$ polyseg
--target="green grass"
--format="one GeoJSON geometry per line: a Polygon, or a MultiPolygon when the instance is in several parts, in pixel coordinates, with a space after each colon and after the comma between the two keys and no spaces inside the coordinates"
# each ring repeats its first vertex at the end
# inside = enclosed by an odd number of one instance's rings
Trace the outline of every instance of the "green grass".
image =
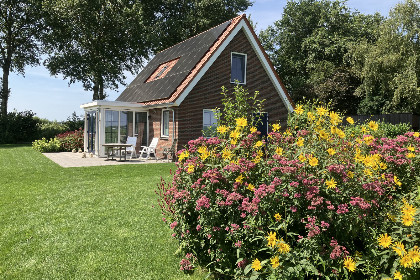
{"type": "Polygon", "coordinates": [[[174,168],[173,164],[128,165],[74,168],[62,168],[28,146],[0,145],[0,279],[201,279],[206,275],[198,273],[188,276],[179,271],[180,257],[173,255],[179,245],[171,237],[171,232],[163,223],[154,191],[161,176],[169,179],[169,170],[174,168]]]}

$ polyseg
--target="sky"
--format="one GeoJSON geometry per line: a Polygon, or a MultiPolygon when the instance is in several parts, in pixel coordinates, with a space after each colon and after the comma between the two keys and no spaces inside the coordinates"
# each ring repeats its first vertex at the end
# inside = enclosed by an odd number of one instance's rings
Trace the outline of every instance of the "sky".
{"type": "MultiPolygon", "coordinates": [[[[68,80],[63,80],[62,76],[50,76],[49,72],[42,66],[36,67],[26,67],[24,76],[11,73],[9,77],[9,85],[11,92],[9,99],[8,108],[9,112],[15,110],[19,111],[30,110],[34,112],[38,117],[51,120],[64,121],[74,112],[78,115],[85,114],[79,105],[92,101],[92,92],[85,91],[80,83],[76,83],[69,86],[68,80]]],[[[250,14],[252,19],[257,25],[257,33],[266,28],[281,17],[286,0],[255,0],[253,6],[248,9],[245,13],[250,14]]],[[[371,14],[378,12],[385,16],[387,16],[390,9],[401,0],[348,0],[347,4],[350,8],[358,11],[364,14],[371,14]]],[[[113,91],[107,90],[108,100],[112,101],[116,99],[126,86],[121,85],[117,91],[113,91]]],[[[126,82],[128,84],[136,77],[128,72],[126,82]]]]}

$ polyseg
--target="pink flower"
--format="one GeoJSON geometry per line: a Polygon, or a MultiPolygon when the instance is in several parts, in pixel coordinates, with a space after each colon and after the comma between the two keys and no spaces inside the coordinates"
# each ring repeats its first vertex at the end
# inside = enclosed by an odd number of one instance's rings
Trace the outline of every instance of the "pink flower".
{"type": "Polygon", "coordinates": [[[175,221],[174,222],[170,224],[170,228],[173,229],[179,224],[177,223],[179,222],[175,221]]]}
{"type": "Polygon", "coordinates": [[[196,201],[196,210],[201,210],[202,207],[206,208],[210,208],[209,200],[210,201],[204,194],[203,196],[196,201]]]}
{"type": "Polygon", "coordinates": [[[240,248],[242,246],[242,242],[241,241],[237,241],[235,244],[235,247],[240,248]]]}

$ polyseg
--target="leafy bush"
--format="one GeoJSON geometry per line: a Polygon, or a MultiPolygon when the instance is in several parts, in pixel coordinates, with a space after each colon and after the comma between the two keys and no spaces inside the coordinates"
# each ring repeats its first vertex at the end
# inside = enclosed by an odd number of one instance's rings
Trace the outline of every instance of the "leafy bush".
{"type": "Polygon", "coordinates": [[[280,133],[278,124],[274,124],[267,139],[261,139],[257,130],[250,125],[253,115],[243,111],[232,120],[232,112],[237,113],[235,105],[224,112],[224,120],[230,120],[217,128],[218,136],[210,139],[201,138],[189,142],[188,147],[179,152],[176,172],[171,183],[161,182],[158,191],[164,220],[173,231],[173,237],[180,242],[180,250],[186,254],[180,265],[182,270],[191,271],[198,265],[206,267],[218,277],[230,279],[311,279],[315,278],[336,279],[380,279],[404,275],[404,279],[419,279],[420,253],[418,247],[419,230],[418,213],[418,194],[420,163],[418,154],[420,147],[419,133],[408,132],[393,139],[372,137],[379,125],[373,121],[360,127],[353,125],[342,127],[343,116],[325,107],[307,104],[298,106],[288,121],[289,129],[280,133]]]}
{"type": "Polygon", "coordinates": [[[38,135],[38,139],[46,138],[47,139],[53,138],[57,135],[65,132],[69,130],[68,126],[66,124],[55,121],[50,121],[46,119],[37,119],[38,123],[37,125],[38,135]]]}
{"type": "Polygon", "coordinates": [[[403,135],[411,130],[411,126],[407,123],[393,124],[382,122],[378,122],[379,127],[376,133],[373,133],[374,136],[378,138],[379,137],[394,138],[398,136],[399,135],[403,135]]]}
{"type": "Polygon", "coordinates": [[[7,143],[11,144],[25,142],[31,142],[37,138],[37,122],[34,118],[35,114],[31,111],[27,111],[19,112],[13,111],[15,112],[10,112],[5,116],[0,116],[0,131],[1,129],[0,138],[0,143],[7,143]]]}
{"type": "Polygon", "coordinates": [[[61,145],[60,141],[56,138],[51,138],[49,141],[45,138],[40,139],[42,140],[35,140],[32,144],[33,149],[42,153],[46,153],[59,152],[61,151],[61,145]]]}
{"type": "Polygon", "coordinates": [[[79,130],[84,128],[84,120],[83,116],[77,116],[76,112],[73,112],[71,116],[67,118],[67,120],[63,123],[67,126],[67,130],[72,131],[79,130]]]}
{"type": "Polygon", "coordinates": [[[71,151],[74,149],[78,150],[79,149],[83,149],[84,147],[84,133],[83,129],[78,129],[80,130],[70,131],[57,135],[56,138],[60,141],[62,150],[65,151],[71,151]]]}

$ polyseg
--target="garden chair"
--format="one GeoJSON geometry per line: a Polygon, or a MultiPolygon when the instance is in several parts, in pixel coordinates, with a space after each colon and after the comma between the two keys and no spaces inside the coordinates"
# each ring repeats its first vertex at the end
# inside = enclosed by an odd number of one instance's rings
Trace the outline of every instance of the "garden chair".
{"type": "Polygon", "coordinates": [[[149,146],[141,146],[142,149],[140,153],[140,158],[142,159],[144,158],[149,159],[153,153],[153,157],[156,159],[157,159],[156,154],[156,149],[158,142],[159,139],[157,138],[153,138],[149,146]]]}
{"type": "Polygon", "coordinates": [[[176,153],[176,147],[177,139],[174,139],[171,147],[169,148],[164,148],[163,153],[163,154],[166,158],[168,161],[169,163],[169,156],[170,154],[172,161],[175,157],[176,153]]]}
{"type": "Polygon", "coordinates": [[[132,137],[128,136],[127,139],[126,144],[130,144],[132,145],[131,147],[127,147],[126,150],[127,153],[130,152],[130,159],[134,158],[132,157],[136,158],[136,149],[137,137],[132,137]]]}

